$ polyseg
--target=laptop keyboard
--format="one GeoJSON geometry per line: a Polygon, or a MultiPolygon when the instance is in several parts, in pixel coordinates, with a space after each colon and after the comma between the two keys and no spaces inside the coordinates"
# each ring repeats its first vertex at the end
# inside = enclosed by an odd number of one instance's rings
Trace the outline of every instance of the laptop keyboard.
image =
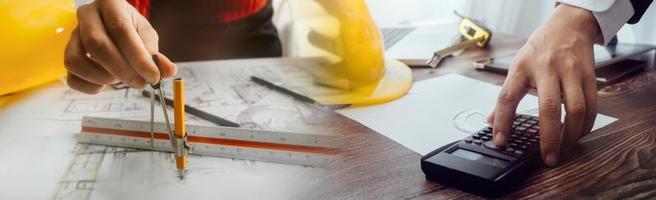
{"type": "Polygon", "coordinates": [[[381,28],[382,36],[383,34],[385,48],[386,50],[390,48],[400,41],[402,39],[416,29],[413,27],[403,27],[401,28],[381,28]]]}

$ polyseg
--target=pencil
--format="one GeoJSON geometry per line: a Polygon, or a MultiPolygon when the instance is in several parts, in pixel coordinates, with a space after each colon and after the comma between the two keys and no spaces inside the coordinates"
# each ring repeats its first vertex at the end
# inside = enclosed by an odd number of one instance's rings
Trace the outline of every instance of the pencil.
{"type": "Polygon", "coordinates": [[[271,82],[262,78],[255,76],[251,76],[251,80],[256,83],[270,88],[272,89],[291,96],[299,100],[307,103],[320,105],[320,103],[314,99],[311,98],[299,93],[287,88],[283,87],[280,85],[271,82]]]}
{"type": "MultiPolygon", "coordinates": [[[[193,114],[193,115],[216,124],[220,126],[231,127],[241,127],[238,123],[225,119],[215,115],[211,114],[189,105],[185,105],[184,107],[187,113],[193,114]]],[[[169,106],[173,106],[173,102],[170,98],[164,97],[165,104],[169,106]]],[[[143,92],[142,90],[142,95],[146,97],[150,97],[151,93],[145,90],[143,92]]],[[[159,101],[159,95],[155,94],[157,100],[159,101]]]]}
{"type": "Polygon", "coordinates": [[[256,76],[251,76],[251,80],[257,84],[267,87],[275,91],[277,91],[290,96],[295,99],[315,106],[332,110],[341,109],[350,106],[350,104],[323,104],[312,98],[304,95],[293,90],[287,88],[280,84],[278,84],[256,76]]]}
{"type": "Polygon", "coordinates": [[[187,157],[186,152],[182,143],[185,141],[186,133],[185,120],[185,116],[184,89],[184,81],[181,79],[176,79],[173,81],[174,85],[174,92],[173,90],[174,98],[174,117],[175,131],[175,135],[177,139],[175,153],[176,167],[178,170],[179,175],[182,179],[184,176],[184,171],[186,167],[187,161],[187,157]]]}

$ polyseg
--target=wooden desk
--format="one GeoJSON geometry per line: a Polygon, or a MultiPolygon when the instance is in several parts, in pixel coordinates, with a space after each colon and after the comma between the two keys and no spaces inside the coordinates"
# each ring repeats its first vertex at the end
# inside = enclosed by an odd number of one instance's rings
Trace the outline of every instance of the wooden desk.
{"type": "MultiPolygon", "coordinates": [[[[579,145],[569,152],[563,153],[560,166],[553,168],[542,168],[521,184],[521,189],[503,198],[512,199],[520,198],[529,199],[551,199],[608,198],[615,199],[638,198],[656,198],[656,71],[651,67],[614,85],[600,87],[599,96],[599,112],[619,119],[618,121],[582,139],[579,145]]],[[[316,185],[306,197],[310,199],[405,199],[481,198],[425,179],[420,167],[420,155],[357,123],[347,119],[343,119],[345,152],[343,157],[327,166],[332,169],[316,181],[316,185]]],[[[437,69],[413,69],[416,81],[449,73],[458,73],[499,85],[503,82],[504,76],[483,71],[474,70],[471,65],[472,61],[486,57],[511,54],[523,44],[525,40],[499,36],[493,41],[490,50],[470,50],[456,59],[449,59],[437,69]]],[[[403,123],[403,119],[399,119],[399,123],[403,123]]]]}

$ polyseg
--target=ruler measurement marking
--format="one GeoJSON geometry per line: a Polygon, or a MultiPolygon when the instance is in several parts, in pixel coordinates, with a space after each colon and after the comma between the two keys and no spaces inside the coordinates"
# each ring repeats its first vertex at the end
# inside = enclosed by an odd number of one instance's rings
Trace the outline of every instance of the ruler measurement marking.
{"type": "MultiPolygon", "coordinates": [[[[281,131],[255,130],[237,128],[219,127],[207,127],[190,125],[188,128],[188,133],[192,133],[196,136],[213,137],[227,137],[233,139],[254,140],[262,142],[282,142],[294,145],[311,146],[317,146],[326,147],[331,145],[322,141],[329,141],[330,136],[322,135],[313,135],[289,132],[281,131]]],[[[102,128],[116,128],[117,123],[119,129],[124,130],[140,131],[144,132],[145,128],[143,122],[128,120],[99,118],[93,117],[85,117],[83,126],[102,128]]],[[[164,124],[157,123],[155,127],[155,132],[165,132],[164,124]]]]}
{"type": "MultiPolygon", "coordinates": [[[[213,138],[189,135],[188,140],[191,144],[197,143],[214,144],[218,145],[235,146],[265,149],[269,149],[300,152],[326,154],[334,149],[326,147],[304,146],[300,145],[271,143],[252,141],[245,141],[220,138],[213,138]]],[[[92,127],[88,127],[82,126],[82,134],[98,134],[144,138],[150,138],[150,133],[141,131],[123,130],[112,129],[92,127]]],[[[155,133],[153,138],[160,140],[169,140],[168,134],[162,133],[155,133]]],[[[125,141],[126,138],[122,137],[118,140],[125,141]]],[[[98,139],[98,135],[94,136],[98,139]]]]}
{"type": "MultiPolygon", "coordinates": [[[[313,153],[293,152],[281,150],[265,149],[257,149],[246,147],[230,146],[198,143],[200,144],[193,144],[199,147],[204,146],[203,148],[194,148],[193,154],[199,155],[223,157],[250,160],[257,160],[290,164],[294,164],[314,166],[318,166],[330,159],[333,155],[313,153]]],[[[127,142],[120,142],[121,138],[130,136],[117,136],[101,137],[105,140],[91,141],[93,136],[87,133],[78,137],[81,143],[99,144],[113,146],[118,146],[128,148],[146,149],[150,150],[150,146],[146,144],[145,138],[140,140],[141,141],[135,143],[127,142]]],[[[160,144],[155,146],[158,151],[173,152],[167,140],[162,140],[160,144]]]]}
{"type": "MultiPolygon", "coordinates": [[[[263,161],[310,166],[319,166],[337,156],[338,152],[336,148],[331,145],[333,141],[331,136],[325,135],[317,135],[291,132],[221,127],[190,126],[187,132],[191,133],[188,138],[193,147],[192,154],[210,156],[263,161]]],[[[135,120],[103,118],[99,117],[83,117],[82,130],[78,137],[79,143],[85,143],[141,149],[152,150],[150,142],[150,127],[147,122],[135,120]]],[[[168,135],[163,123],[157,123],[155,127],[154,142],[155,150],[168,152],[172,151],[168,135]]]]}

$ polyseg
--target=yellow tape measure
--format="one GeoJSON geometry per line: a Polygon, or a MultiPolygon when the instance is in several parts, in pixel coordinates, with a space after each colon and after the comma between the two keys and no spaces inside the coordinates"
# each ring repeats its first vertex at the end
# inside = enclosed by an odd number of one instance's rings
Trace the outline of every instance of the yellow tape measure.
{"type": "Polygon", "coordinates": [[[471,18],[463,16],[458,13],[454,11],[454,13],[462,19],[459,25],[458,29],[461,36],[459,40],[454,44],[446,48],[436,51],[431,59],[426,63],[432,68],[436,68],[441,62],[445,58],[453,55],[456,53],[475,45],[481,48],[486,47],[491,39],[492,33],[488,28],[481,23],[471,18]]]}

